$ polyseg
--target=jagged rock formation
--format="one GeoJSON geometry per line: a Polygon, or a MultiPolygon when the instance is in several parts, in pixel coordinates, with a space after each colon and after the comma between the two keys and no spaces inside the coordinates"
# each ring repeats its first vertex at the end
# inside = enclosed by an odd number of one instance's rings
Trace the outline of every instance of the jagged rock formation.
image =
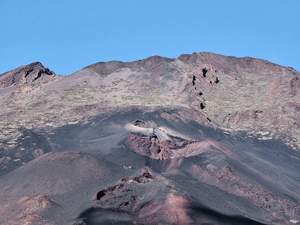
{"type": "MultiPolygon", "coordinates": [[[[125,211],[133,217],[135,222],[142,224],[155,224],[159,223],[172,224],[184,224],[207,223],[216,222],[210,214],[213,213],[210,209],[201,208],[187,194],[183,196],[178,190],[174,189],[170,183],[160,176],[153,175],[150,171],[145,170],[135,176],[123,178],[119,183],[106,189],[100,191],[95,195],[94,200],[97,206],[102,208],[125,211]]],[[[226,223],[237,224],[234,217],[227,217],[219,214],[217,219],[226,221],[226,223]]],[[[261,223],[245,218],[240,218],[244,224],[259,224],[261,223]]]]}
{"type": "Polygon", "coordinates": [[[47,68],[45,68],[40,62],[36,62],[25,66],[22,66],[16,69],[9,72],[5,73],[0,76],[0,88],[6,88],[10,86],[15,86],[19,87],[24,86],[40,85],[44,83],[46,83],[53,79],[53,78],[56,74],[52,71],[47,68]]]}
{"type": "Polygon", "coordinates": [[[166,140],[168,139],[161,140],[156,136],[143,137],[132,133],[128,136],[126,143],[133,151],[139,154],[145,155],[151,158],[155,159],[164,160],[168,159],[188,157],[201,154],[205,150],[212,148],[218,148],[217,144],[210,140],[199,141],[185,140],[179,147],[174,140],[166,140]]]}
{"type": "Polygon", "coordinates": [[[96,63],[67,76],[59,76],[38,62],[30,64],[0,75],[0,224],[10,224],[169,224],[297,224],[300,220],[299,172],[300,120],[300,73],[288,67],[283,67],[261,59],[228,57],[211,53],[183,54],[174,60],[158,56],[127,63],[117,61],[96,63]],[[16,208],[13,214],[8,213],[16,208]]]}

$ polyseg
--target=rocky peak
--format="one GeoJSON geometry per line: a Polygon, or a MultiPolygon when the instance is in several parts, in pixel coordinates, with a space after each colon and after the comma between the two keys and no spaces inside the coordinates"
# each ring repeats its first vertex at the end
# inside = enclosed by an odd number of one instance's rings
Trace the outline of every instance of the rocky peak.
{"type": "Polygon", "coordinates": [[[11,86],[16,86],[18,87],[28,85],[37,85],[42,83],[46,83],[51,80],[57,75],[52,71],[45,67],[39,62],[35,62],[30,64],[29,64],[18,68],[0,75],[0,88],[5,88],[11,86]]]}

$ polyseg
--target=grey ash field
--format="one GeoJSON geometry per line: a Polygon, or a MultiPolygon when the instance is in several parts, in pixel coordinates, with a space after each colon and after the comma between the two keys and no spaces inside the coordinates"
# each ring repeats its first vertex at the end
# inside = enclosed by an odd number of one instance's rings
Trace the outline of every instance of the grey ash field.
{"type": "Polygon", "coordinates": [[[0,224],[68,224],[72,225],[99,224],[291,224],[300,224],[300,77],[300,73],[292,68],[280,66],[261,59],[228,57],[211,53],[194,53],[171,59],[155,56],[142,60],[127,63],[115,61],[90,65],[68,76],[59,76],[38,62],[24,66],[0,75],[0,224]]]}

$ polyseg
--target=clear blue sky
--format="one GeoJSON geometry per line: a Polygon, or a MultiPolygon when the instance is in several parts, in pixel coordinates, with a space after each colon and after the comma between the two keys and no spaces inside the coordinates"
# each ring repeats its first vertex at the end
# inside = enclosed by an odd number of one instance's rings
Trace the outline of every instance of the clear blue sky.
{"type": "Polygon", "coordinates": [[[69,74],[95,62],[112,60],[131,61],[157,55],[174,58],[181,54],[206,51],[239,57],[248,56],[266,59],[273,62],[300,70],[300,1],[296,0],[184,0],[106,0],[50,0],[0,0],[0,74],[4,72],[35,61],[40,61],[58,74],[69,74]]]}

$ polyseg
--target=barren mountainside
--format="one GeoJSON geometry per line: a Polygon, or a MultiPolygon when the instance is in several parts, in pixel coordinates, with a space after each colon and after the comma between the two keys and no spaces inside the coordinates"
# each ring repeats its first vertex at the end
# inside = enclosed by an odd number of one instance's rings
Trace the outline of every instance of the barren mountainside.
{"type": "Polygon", "coordinates": [[[181,55],[175,59],[154,56],[133,62],[99,62],[66,76],[58,75],[38,62],[23,66],[0,75],[0,224],[187,224],[297,224],[300,220],[300,176],[300,72],[264,60],[247,57],[237,58],[205,52],[181,55]]]}

